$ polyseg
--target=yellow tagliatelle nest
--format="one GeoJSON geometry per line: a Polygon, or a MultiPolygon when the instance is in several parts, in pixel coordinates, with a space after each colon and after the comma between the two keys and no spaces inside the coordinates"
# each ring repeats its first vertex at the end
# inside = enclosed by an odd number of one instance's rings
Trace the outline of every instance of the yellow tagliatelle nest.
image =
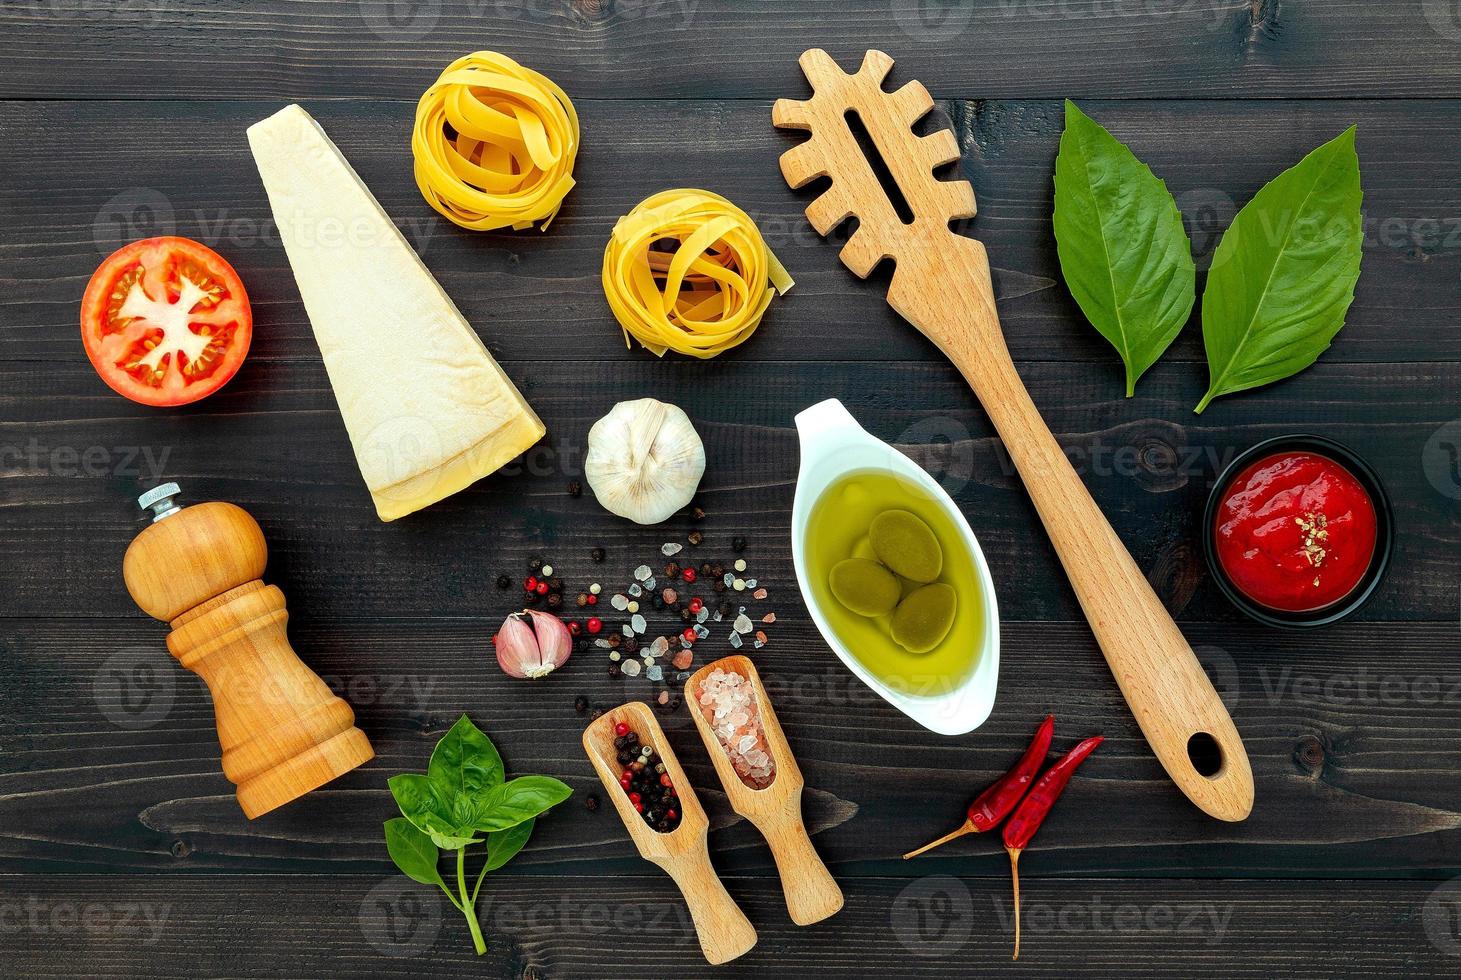
{"type": "Polygon", "coordinates": [[[412,138],[416,183],[429,203],[444,216],[460,226],[480,231],[508,227],[518,231],[539,222],[545,230],[574,183],[572,173],[581,137],[577,115],[565,92],[549,79],[503,55],[482,50],[459,59],[447,67],[418,103],[412,138]]]}
{"type": "Polygon", "coordinates": [[[758,327],[775,294],[788,291],[794,283],[783,266],[769,250],[752,218],[725,198],[704,190],[672,189],[649,197],[616,224],[605,252],[602,279],[609,305],[625,332],[626,346],[631,336],[660,357],[669,349],[705,360],[746,341],[758,327]]]}

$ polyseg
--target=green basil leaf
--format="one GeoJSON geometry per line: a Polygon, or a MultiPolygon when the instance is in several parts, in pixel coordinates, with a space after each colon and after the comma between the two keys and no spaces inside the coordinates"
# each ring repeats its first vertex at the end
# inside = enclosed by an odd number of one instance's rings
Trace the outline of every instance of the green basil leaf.
{"type": "Polygon", "coordinates": [[[427,776],[436,788],[440,799],[448,804],[456,796],[474,797],[483,795],[503,782],[505,775],[504,765],[499,753],[488,737],[463,715],[437,744],[430,759],[427,776]]]}
{"type": "Polygon", "coordinates": [[[1201,307],[1211,386],[1194,411],[1201,413],[1213,398],[1281,380],[1312,364],[1342,327],[1359,276],[1363,235],[1359,163],[1353,126],[1265,185],[1238,213],[1215,250],[1201,307]]]}
{"type": "Polygon", "coordinates": [[[491,832],[504,830],[535,817],[571,796],[571,788],[555,778],[543,776],[523,776],[512,779],[493,789],[487,796],[487,809],[484,819],[476,825],[476,830],[491,832]]]}
{"type": "Polygon", "coordinates": [[[445,885],[438,869],[439,849],[428,836],[403,817],[390,819],[384,823],[386,844],[391,858],[400,871],[415,881],[425,884],[445,885]]]}
{"type": "Polygon", "coordinates": [[[427,776],[413,772],[390,777],[389,787],[404,817],[419,830],[428,835],[438,847],[454,850],[479,841],[470,824],[458,824],[450,808],[450,804],[439,797],[437,789],[427,776]]]}
{"type": "Polygon", "coordinates": [[[1195,266],[1179,210],[1166,185],[1124,145],[1067,99],[1065,125],[1055,166],[1055,206],[1053,222],[1062,276],[1085,316],[1116,349],[1125,363],[1126,396],[1133,396],[1136,380],[1161,356],[1188,320],[1195,301],[1195,266]]]}
{"type": "Polygon", "coordinates": [[[487,839],[487,847],[488,853],[485,867],[485,871],[494,871],[506,864],[522,849],[530,837],[535,825],[535,819],[531,818],[505,830],[489,833],[487,839]]]}

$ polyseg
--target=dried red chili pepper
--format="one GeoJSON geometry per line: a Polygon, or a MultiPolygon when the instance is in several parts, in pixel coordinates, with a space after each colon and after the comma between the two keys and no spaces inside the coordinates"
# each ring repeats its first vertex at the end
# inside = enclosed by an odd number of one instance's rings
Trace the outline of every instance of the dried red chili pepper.
{"type": "Polygon", "coordinates": [[[1049,768],[1034,785],[1004,827],[1003,841],[1010,858],[1013,879],[1015,942],[1012,959],[1018,959],[1020,947],[1020,908],[1018,859],[1069,782],[1075,770],[1095,749],[1103,740],[1103,736],[1094,736],[1081,742],[1049,768]]]}
{"type": "Polygon", "coordinates": [[[1025,753],[1011,770],[981,793],[969,806],[965,823],[953,832],[904,855],[904,859],[911,858],[963,835],[991,830],[1013,810],[1026,791],[1047,754],[1052,737],[1055,718],[1051,714],[1042,723],[1025,753]]]}

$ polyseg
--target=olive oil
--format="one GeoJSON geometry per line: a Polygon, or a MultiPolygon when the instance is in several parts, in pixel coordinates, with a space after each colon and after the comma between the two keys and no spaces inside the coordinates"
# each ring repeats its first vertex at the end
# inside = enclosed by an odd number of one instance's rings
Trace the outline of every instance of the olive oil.
{"type": "MultiPolygon", "coordinates": [[[[859,470],[848,473],[829,485],[810,509],[805,541],[806,575],[813,598],[832,631],[865,668],[885,684],[907,694],[932,697],[946,694],[964,684],[978,662],[985,614],[974,557],[966,547],[959,528],[938,500],[912,481],[884,470],[859,470]],[[943,552],[943,567],[936,581],[950,585],[958,597],[953,627],[939,644],[925,653],[912,654],[891,638],[891,614],[867,618],[848,609],[833,595],[829,582],[833,566],[847,558],[877,559],[867,535],[874,518],[889,510],[906,510],[918,516],[934,533],[943,552]]],[[[904,597],[923,584],[900,579],[904,597]]]]}

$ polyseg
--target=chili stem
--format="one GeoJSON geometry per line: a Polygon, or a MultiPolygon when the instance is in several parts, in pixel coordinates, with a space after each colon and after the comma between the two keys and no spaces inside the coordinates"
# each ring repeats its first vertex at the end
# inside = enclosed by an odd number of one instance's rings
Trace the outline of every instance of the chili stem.
{"type": "Polygon", "coordinates": [[[1022,850],[1015,848],[1007,848],[1010,859],[1012,873],[1015,934],[1012,960],[1017,960],[1019,956],[1021,939],[1020,900],[1018,865],[1018,860],[1022,850]]]}
{"type": "Polygon", "coordinates": [[[946,835],[913,851],[907,853],[902,856],[905,860],[909,859],[964,835],[979,832],[977,827],[971,821],[967,821],[953,832],[946,835]]]}

